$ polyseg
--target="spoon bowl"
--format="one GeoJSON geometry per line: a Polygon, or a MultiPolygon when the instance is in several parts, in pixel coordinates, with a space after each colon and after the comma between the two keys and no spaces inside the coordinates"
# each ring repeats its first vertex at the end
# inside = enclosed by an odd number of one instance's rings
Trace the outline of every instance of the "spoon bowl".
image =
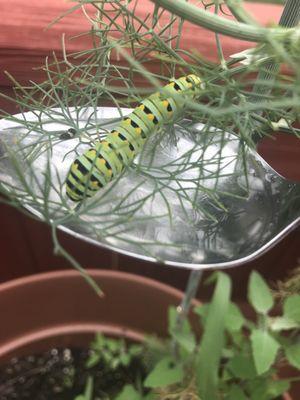
{"type": "MultiPolygon", "coordinates": [[[[40,115],[30,112],[0,121],[0,179],[2,190],[19,201],[23,207],[39,218],[78,238],[109,249],[147,261],[157,261],[170,265],[192,269],[200,269],[232,267],[252,260],[269,249],[300,224],[300,184],[286,180],[281,176],[255,151],[244,146],[236,135],[186,121],[176,125],[172,134],[164,133],[158,142],[159,134],[151,137],[142,153],[124,174],[79,206],[66,198],[63,184],[70,165],[76,156],[89,146],[89,140],[84,135],[88,131],[91,137],[96,139],[99,131],[111,128],[121,113],[117,108],[103,107],[97,109],[69,110],[71,117],[77,122],[78,134],[70,138],[66,134],[68,127],[64,115],[55,109],[52,114],[40,115]]],[[[122,109],[123,115],[129,114],[130,109],[122,109]]]]}

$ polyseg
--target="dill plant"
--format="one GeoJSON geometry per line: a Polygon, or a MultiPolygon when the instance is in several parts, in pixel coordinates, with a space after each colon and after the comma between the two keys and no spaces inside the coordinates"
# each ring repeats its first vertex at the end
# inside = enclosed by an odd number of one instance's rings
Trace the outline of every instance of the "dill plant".
{"type": "MultiPolygon", "coordinates": [[[[84,273],[77,261],[58,243],[57,230],[58,226],[110,248],[119,248],[125,243],[133,246],[133,252],[162,262],[180,245],[180,241],[154,235],[154,239],[137,240],[131,233],[132,227],[152,230],[161,218],[172,228],[178,224],[176,210],[180,209],[181,220],[185,219],[192,225],[199,222],[207,227],[207,241],[211,241],[227,211],[223,198],[247,198],[247,152],[256,145],[257,138],[281,129],[299,137],[299,130],[294,126],[299,117],[299,28],[288,27],[297,24],[299,19],[299,2],[295,0],[287,2],[296,10],[293,20],[281,26],[261,27],[245,10],[242,2],[224,1],[237,23],[223,17],[224,5],[216,1],[204,6],[186,1],[154,0],[152,12],[143,17],[137,11],[142,3],[126,0],[99,1],[83,0],[75,2],[68,13],[80,8],[91,24],[91,31],[81,33],[91,38],[91,48],[67,55],[64,36],[62,41],[63,57],[47,59],[44,66],[45,80],[41,83],[31,83],[30,87],[22,87],[11,77],[15,86],[15,101],[21,112],[17,115],[6,115],[6,129],[2,131],[0,185],[5,201],[19,208],[23,208],[51,225],[56,253],[64,255],[73,265],[84,273]],[[106,134],[125,112],[171,79],[189,73],[200,75],[205,85],[194,102],[189,100],[181,119],[174,124],[168,125],[150,139],[139,159],[128,168],[127,191],[117,194],[123,175],[117,179],[97,197],[76,207],[66,199],[64,181],[68,166],[81,151],[106,134]],[[183,38],[187,21],[214,31],[216,35],[218,61],[212,63],[195,50],[183,47],[183,38]],[[229,59],[224,58],[219,33],[258,43],[252,50],[229,59]],[[152,161],[170,143],[178,147],[178,131],[194,143],[189,149],[159,165],[152,161]],[[219,187],[218,181],[228,174],[227,165],[233,165],[232,174],[244,174],[243,188],[237,192],[225,191],[219,187]],[[235,138],[238,142],[237,153],[227,159],[222,150],[231,138],[228,133],[239,134],[235,138]],[[99,107],[108,105],[116,108],[112,117],[99,115],[99,107]],[[196,134],[191,121],[202,122],[201,133],[196,134]],[[181,178],[196,168],[198,175],[186,180],[181,178]],[[219,149],[212,157],[205,152],[213,145],[219,149]],[[153,213],[152,203],[160,204],[162,212],[153,213]],[[289,74],[277,67],[284,62],[289,74]],[[164,248],[162,255],[153,249],[164,248]],[[148,181],[148,190],[144,190],[144,183],[148,181]],[[200,193],[204,200],[196,202],[200,193]],[[213,180],[215,185],[205,185],[213,180]]],[[[52,23],[59,23],[63,15],[52,23]]]]}

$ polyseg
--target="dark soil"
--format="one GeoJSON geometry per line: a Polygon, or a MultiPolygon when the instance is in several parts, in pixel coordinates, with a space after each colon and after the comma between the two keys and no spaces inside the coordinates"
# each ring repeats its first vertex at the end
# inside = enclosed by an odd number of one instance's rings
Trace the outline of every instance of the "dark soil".
{"type": "Polygon", "coordinates": [[[88,376],[94,377],[94,399],[105,400],[110,399],[121,390],[124,385],[128,383],[135,383],[139,377],[143,377],[143,367],[141,361],[134,358],[129,367],[119,367],[113,371],[103,364],[103,362],[92,368],[86,369],[85,364],[89,354],[89,350],[75,349],[58,349],[54,348],[47,352],[18,359],[14,357],[7,366],[0,367],[0,400],[24,399],[37,400],[73,400],[78,395],[83,393],[88,376]]]}

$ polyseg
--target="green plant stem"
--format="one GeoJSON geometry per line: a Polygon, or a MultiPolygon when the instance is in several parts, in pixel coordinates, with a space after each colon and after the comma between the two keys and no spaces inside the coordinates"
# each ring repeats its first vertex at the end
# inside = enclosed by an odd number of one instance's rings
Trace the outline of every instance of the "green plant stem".
{"type": "MultiPolygon", "coordinates": [[[[187,317],[188,313],[190,309],[192,300],[194,299],[202,277],[203,271],[201,270],[193,270],[190,274],[182,302],[177,308],[177,315],[175,328],[177,332],[181,333],[183,326],[184,322],[187,317]]],[[[173,346],[175,357],[177,353],[177,346],[174,341],[173,346]]]]}
{"type": "Polygon", "coordinates": [[[103,297],[105,295],[104,294],[98,285],[94,280],[94,279],[87,274],[87,273],[73,257],[60,245],[57,235],[57,227],[54,223],[51,226],[52,237],[54,245],[54,253],[62,256],[69,261],[74,268],[78,270],[78,271],[99,297],[103,297]]]}
{"type": "Polygon", "coordinates": [[[229,20],[225,18],[206,11],[194,5],[188,3],[182,0],[151,0],[151,1],[172,13],[188,21],[200,26],[218,33],[244,40],[255,42],[267,42],[270,36],[275,40],[283,40],[289,31],[281,28],[270,28],[260,27],[249,24],[229,20]]]}
{"type": "MultiPolygon", "coordinates": [[[[292,27],[297,26],[300,20],[300,0],[287,0],[287,1],[280,19],[279,25],[283,27],[292,27]]],[[[276,73],[279,71],[280,64],[272,62],[267,62],[260,71],[257,78],[257,82],[268,81],[274,81],[276,73]]],[[[260,102],[262,98],[267,95],[271,92],[272,88],[270,84],[266,85],[262,85],[260,82],[254,85],[253,91],[253,95],[249,101],[256,102],[260,102]]]]}

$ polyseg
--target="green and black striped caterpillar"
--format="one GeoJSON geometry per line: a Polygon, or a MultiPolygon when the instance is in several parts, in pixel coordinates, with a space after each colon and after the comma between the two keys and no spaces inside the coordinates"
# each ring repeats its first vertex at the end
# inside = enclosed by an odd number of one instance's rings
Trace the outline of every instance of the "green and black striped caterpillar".
{"type": "Polygon", "coordinates": [[[201,80],[198,76],[191,74],[170,82],[158,92],[154,93],[144,100],[127,116],[123,118],[119,125],[108,134],[105,139],[96,143],[94,147],[89,149],[80,156],[75,159],[70,168],[66,181],[66,192],[69,198],[74,201],[80,201],[87,197],[91,197],[101,188],[122,172],[124,168],[132,162],[134,158],[141,150],[147,138],[154,132],[164,124],[169,122],[173,119],[181,112],[187,97],[192,98],[201,84],[201,80]]]}

